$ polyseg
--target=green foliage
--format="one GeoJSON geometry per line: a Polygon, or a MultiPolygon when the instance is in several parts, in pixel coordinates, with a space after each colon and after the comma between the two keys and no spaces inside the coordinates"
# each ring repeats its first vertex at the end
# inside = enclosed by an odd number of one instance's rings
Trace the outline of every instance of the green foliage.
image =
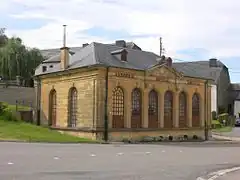
{"type": "Polygon", "coordinates": [[[14,113],[10,107],[9,109],[9,107],[6,103],[2,102],[0,102],[0,118],[6,121],[17,121],[21,120],[17,118],[15,112],[14,113]]]}
{"type": "Polygon", "coordinates": [[[224,114],[220,114],[218,119],[221,124],[224,124],[224,119],[226,122],[227,123],[228,123],[229,115],[228,113],[222,113],[224,114]]]}
{"type": "Polygon", "coordinates": [[[217,115],[216,111],[212,111],[212,118],[213,120],[217,120],[217,115]]]}
{"type": "Polygon", "coordinates": [[[4,110],[8,107],[7,106],[5,103],[1,102],[0,103],[0,115],[1,115],[6,111],[4,110]]]}
{"type": "Polygon", "coordinates": [[[222,126],[222,124],[217,120],[212,120],[212,129],[215,129],[223,127],[222,126]]]}
{"type": "MultiPolygon", "coordinates": [[[[4,44],[4,45],[0,46],[0,75],[4,77],[6,79],[14,79],[17,77],[15,76],[20,76],[24,78],[25,79],[30,79],[34,74],[35,69],[44,59],[41,54],[39,50],[35,48],[27,48],[19,37],[10,37],[12,38],[8,38],[4,44]]],[[[0,32],[0,36],[1,38],[1,34],[0,32]]]]}

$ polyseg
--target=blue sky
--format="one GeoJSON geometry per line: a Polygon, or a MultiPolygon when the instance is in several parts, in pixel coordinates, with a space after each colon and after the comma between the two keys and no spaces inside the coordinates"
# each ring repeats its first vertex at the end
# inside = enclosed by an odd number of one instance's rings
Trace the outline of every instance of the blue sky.
{"type": "Polygon", "coordinates": [[[145,50],[159,53],[159,37],[162,37],[166,55],[186,61],[206,60],[213,57],[220,59],[229,69],[232,82],[240,82],[240,52],[238,47],[240,46],[240,25],[238,22],[240,3],[235,0],[204,0],[200,1],[184,0],[130,0],[71,0],[67,1],[57,0],[1,0],[0,15],[1,16],[0,27],[6,27],[8,35],[16,35],[22,38],[25,44],[30,47],[47,48],[61,47],[62,35],[62,24],[68,24],[67,30],[68,34],[67,39],[68,46],[80,46],[84,43],[89,43],[94,41],[107,43],[115,41],[117,39],[124,39],[128,41],[133,41],[145,50]]]}

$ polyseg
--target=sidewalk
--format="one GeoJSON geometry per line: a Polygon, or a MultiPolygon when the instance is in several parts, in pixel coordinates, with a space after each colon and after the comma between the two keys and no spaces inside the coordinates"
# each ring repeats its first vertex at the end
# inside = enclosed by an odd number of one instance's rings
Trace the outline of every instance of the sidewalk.
{"type": "Polygon", "coordinates": [[[232,132],[212,132],[212,138],[218,140],[222,140],[235,141],[239,141],[240,143],[240,129],[238,128],[233,128],[232,132]]]}

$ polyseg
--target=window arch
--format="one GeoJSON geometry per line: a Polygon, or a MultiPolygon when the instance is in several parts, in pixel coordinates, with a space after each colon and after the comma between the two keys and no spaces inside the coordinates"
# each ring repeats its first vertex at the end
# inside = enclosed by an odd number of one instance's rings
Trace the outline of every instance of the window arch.
{"type": "Polygon", "coordinates": [[[200,127],[200,98],[198,94],[196,93],[194,93],[192,97],[192,127],[200,127]]]}
{"type": "Polygon", "coordinates": [[[182,128],[187,127],[187,97],[185,92],[181,92],[179,95],[179,127],[182,128]]]}
{"type": "Polygon", "coordinates": [[[78,97],[77,93],[77,89],[74,87],[72,87],[69,91],[69,96],[68,100],[69,98],[68,107],[68,127],[69,127],[73,128],[77,126],[77,95],[78,97]]]}
{"type": "Polygon", "coordinates": [[[148,95],[149,96],[148,101],[148,127],[151,128],[158,128],[158,94],[155,90],[151,90],[148,95]]]}
{"type": "Polygon", "coordinates": [[[112,128],[124,128],[124,92],[122,88],[120,87],[115,87],[112,93],[112,100],[113,98],[112,107],[112,116],[113,114],[112,121],[112,128]]]}
{"type": "Polygon", "coordinates": [[[164,96],[164,127],[167,128],[173,128],[173,93],[171,91],[167,91],[164,96]]]}
{"type": "Polygon", "coordinates": [[[49,94],[49,120],[48,122],[49,126],[56,126],[57,114],[57,94],[55,89],[52,89],[49,94]]]}
{"type": "Polygon", "coordinates": [[[131,127],[134,128],[141,128],[142,126],[142,119],[141,121],[142,115],[142,97],[141,90],[139,88],[135,88],[134,90],[133,88],[132,95],[132,110],[131,123],[131,127]]]}

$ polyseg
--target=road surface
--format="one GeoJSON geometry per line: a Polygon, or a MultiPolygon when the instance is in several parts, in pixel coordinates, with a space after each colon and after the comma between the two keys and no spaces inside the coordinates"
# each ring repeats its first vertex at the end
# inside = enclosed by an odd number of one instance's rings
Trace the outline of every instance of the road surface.
{"type": "Polygon", "coordinates": [[[76,180],[80,179],[87,180],[157,180],[194,180],[198,177],[220,169],[235,167],[240,165],[240,145],[214,145],[125,145],[73,144],[39,144],[35,143],[31,144],[23,143],[0,143],[0,180],[76,180]]]}

